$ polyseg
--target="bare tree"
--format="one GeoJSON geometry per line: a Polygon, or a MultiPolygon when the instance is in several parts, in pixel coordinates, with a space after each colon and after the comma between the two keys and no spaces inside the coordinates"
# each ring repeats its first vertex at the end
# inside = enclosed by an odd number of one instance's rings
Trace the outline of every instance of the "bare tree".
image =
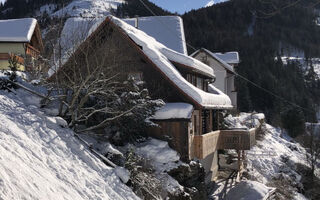
{"type": "Polygon", "coordinates": [[[94,22],[89,20],[88,23],[82,24],[82,27],[76,27],[77,33],[69,33],[72,37],[58,43],[62,45],[62,52],[57,63],[60,66],[54,75],[55,79],[55,85],[59,91],[58,95],[61,102],[59,110],[59,114],[70,121],[70,126],[74,128],[76,132],[93,131],[102,129],[108,126],[112,123],[124,117],[138,115],[141,111],[145,117],[151,116],[157,107],[162,105],[162,101],[156,100],[154,101],[149,97],[148,92],[140,83],[132,79],[128,79],[128,73],[124,68],[126,64],[119,55],[119,40],[114,37],[113,30],[108,26],[103,29],[95,31],[94,35],[89,37],[90,29],[94,22]],[[72,44],[65,44],[64,41],[72,41],[72,44]]]}

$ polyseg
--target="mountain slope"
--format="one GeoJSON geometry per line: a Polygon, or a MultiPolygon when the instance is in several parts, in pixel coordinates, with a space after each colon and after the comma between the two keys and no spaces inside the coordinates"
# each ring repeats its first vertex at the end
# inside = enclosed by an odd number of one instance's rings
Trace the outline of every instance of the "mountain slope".
{"type": "MultiPolygon", "coordinates": [[[[299,4],[280,11],[272,15],[262,14],[270,12],[270,5],[263,4],[261,1],[249,0],[233,0],[229,1],[186,13],[183,17],[187,41],[197,49],[203,47],[215,52],[233,51],[234,50],[239,51],[241,62],[237,68],[238,73],[275,94],[284,98],[293,103],[310,110],[314,110],[315,106],[320,104],[320,84],[319,80],[310,80],[312,84],[307,83],[304,69],[300,67],[299,63],[292,62],[287,65],[283,65],[281,59],[275,59],[275,57],[283,55],[286,49],[291,46],[304,52],[305,58],[319,58],[320,54],[318,46],[320,45],[320,27],[316,25],[315,21],[316,17],[313,7],[308,7],[310,1],[303,1],[299,4]]],[[[315,121],[315,112],[311,112],[300,109],[262,90],[242,79],[237,79],[237,86],[239,105],[239,109],[243,111],[250,111],[255,110],[267,114],[267,119],[271,119],[273,124],[279,125],[284,113],[294,110],[295,112],[304,113],[298,115],[308,121],[315,121]]],[[[273,1],[276,6],[282,7],[285,2],[273,1]]],[[[189,52],[195,51],[190,49],[189,52]]]]}
{"type": "Polygon", "coordinates": [[[91,154],[88,149],[73,137],[73,133],[70,129],[60,127],[66,125],[64,121],[60,118],[47,116],[36,106],[39,100],[22,91],[18,90],[16,95],[2,91],[0,91],[0,158],[1,162],[0,169],[0,199],[67,199],[73,200],[77,199],[139,199],[132,191],[119,180],[114,171],[91,154]]]}

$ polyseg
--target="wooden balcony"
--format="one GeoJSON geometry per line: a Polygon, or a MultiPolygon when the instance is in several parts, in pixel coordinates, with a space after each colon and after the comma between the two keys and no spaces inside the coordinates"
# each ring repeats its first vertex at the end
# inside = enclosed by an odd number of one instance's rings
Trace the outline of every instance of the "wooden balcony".
{"type": "Polygon", "coordinates": [[[219,149],[226,149],[245,150],[249,150],[255,143],[255,135],[256,129],[252,129],[248,130],[223,130],[211,132],[203,135],[195,135],[193,139],[193,157],[200,159],[202,159],[219,149]]]}
{"type": "Polygon", "coordinates": [[[28,44],[27,43],[26,50],[26,54],[29,55],[34,58],[38,58],[39,54],[40,56],[40,51],[35,48],[32,46],[28,44]]]}

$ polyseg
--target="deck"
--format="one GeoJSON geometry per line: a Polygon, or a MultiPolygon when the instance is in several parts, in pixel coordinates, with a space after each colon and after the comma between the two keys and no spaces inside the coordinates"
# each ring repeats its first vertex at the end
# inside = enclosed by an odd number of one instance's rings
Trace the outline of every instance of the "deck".
{"type": "Polygon", "coordinates": [[[219,149],[226,149],[245,150],[249,150],[256,142],[255,137],[256,129],[252,129],[248,130],[223,130],[215,131],[202,135],[195,135],[193,139],[193,157],[200,159],[202,159],[219,149]]]}

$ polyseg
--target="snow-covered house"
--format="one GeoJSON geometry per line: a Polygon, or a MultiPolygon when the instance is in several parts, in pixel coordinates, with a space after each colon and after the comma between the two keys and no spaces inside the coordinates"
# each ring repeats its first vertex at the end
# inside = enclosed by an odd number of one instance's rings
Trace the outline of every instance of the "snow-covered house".
{"type": "Polygon", "coordinates": [[[196,51],[193,54],[189,55],[195,58],[208,65],[215,71],[216,77],[215,81],[211,84],[229,96],[234,107],[235,108],[237,108],[237,92],[235,86],[235,68],[239,63],[239,57],[238,52],[217,53],[213,53],[210,51],[204,48],[201,49],[196,51]]]}
{"type": "MultiPolygon", "coordinates": [[[[86,34],[79,34],[84,36],[81,41],[77,40],[74,44],[69,45],[63,50],[65,55],[58,63],[63,64],[54,66],[49,71],[52,80],[58,76],[62,80],[69,81],[64,76],[73,72],[71,66],[81,66],[79,59],[85,57],[90,61],[91,48],[99,53],[99,49],[107,47],[107,51],[101,51],[106,61],[105,65],[111,64],[119,66],[119,71],[124,72],[129,77],[145,81],[151,97],[163,99],[167,104],[159,110],[151,120],[161,126],[148,129],[149,135],[169,142],[170,146],[179,152],[184,160],[199,158],[208,172],[210,181],[218,169],[217,150],[227,148],[242,150],[249,150],[254,141],[254,131],[221,131],[219,125],[219,111],[233,109],[230,98],[209,83],[215,78],[214,70],[210,67],[194,58],[170,49],[142,31],[113,16],[108,16],[107,18],[93,20],[78,18],[68,19],[62,33],[62,37],[68,37],[71,33],[72,38],[77,37],[72,30],[76,29],[79,33],[79,26],[87,30],[86,34]],[[85,52],[89,53],[89,57],[83,54],[85,52]]],[[[62,42],[71,40],[61,38],[62,42]]]]}
{"type": "Polygon", "coordinates": [[[43,46],[40,29],[36,19],[30,18],[25,18],[21,19],[0,20],[0,69],[8,69],[9,64],[8,61],[12,56],[16,57],[19,64],[19,70],[25,71],[25,64],[24,59],[26,56],[30,56],[34,58],[38,57],[43,49],[43,46]]]}

